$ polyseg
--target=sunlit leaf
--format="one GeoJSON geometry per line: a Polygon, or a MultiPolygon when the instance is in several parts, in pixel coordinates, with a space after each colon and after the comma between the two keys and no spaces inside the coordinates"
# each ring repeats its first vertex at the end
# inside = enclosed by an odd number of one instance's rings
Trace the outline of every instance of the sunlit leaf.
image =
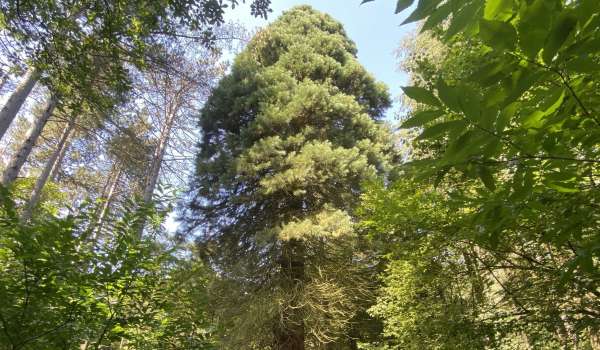
{"type": "Polygon", "coordinates": [[[513,14],[513,7],[514,5],[513,0],[486,0],[484,10],[484,19],[489,20],[493,20],[504,21],[510,18],[513,14]]]}
{"type": "Polygon", "coordinates": [[[440,102],[435,95],[426,89],[419,87],[413,86],[411,87],[402,87],[403,92],[409,97],[420,103],[423,103],[428,105],[437,106],[441,106],[440,102]]]}
{"type": "Polygon", "coordinates": [[[402,128],[420,127],[438,118],[444,114],[444,112],[440,110],[429,110],[427,111],[423,111],[415,113],[415,115],[402,123],[402,128]]]}

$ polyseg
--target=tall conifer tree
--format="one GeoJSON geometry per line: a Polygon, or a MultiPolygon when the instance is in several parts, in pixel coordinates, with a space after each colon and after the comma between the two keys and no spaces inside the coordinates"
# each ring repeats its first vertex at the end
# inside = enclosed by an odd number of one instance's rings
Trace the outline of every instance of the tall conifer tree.
{"type": "Polygon", "coordinates": [[[348,336],[352,321],[367,290],[363,275],[365,263],[357,252],[352,212],[360,192],[361,183],[385,171],[392,149],[388,130],[379,120],[390,103],[386,87],[376,82],[357,61],[355,44],[347,37],[341,23],[306,6],[300,6],[287,12],[256,36],[236,59],[230,74],[223,79],[203,109],[200,121],[203,135],[197,160],[192,199],[184,216],[190,228],[201,231],[201,250],[219,276],[214,288],[214,302],[223,323],[223,339],[227,348],[274,349],[318,349],[334,344],[344,347],[352,343],[348,336]]]}

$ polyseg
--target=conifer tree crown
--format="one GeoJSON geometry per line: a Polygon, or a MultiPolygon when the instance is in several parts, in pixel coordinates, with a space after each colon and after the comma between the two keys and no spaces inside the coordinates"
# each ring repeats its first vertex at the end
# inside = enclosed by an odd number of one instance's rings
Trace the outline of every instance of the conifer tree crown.
{"type": "Polygon", "coordinates": [[[361,184],[386,170],[392,147],[388,130],[379,121],[390,102],[385,86],[375,81],[357,61],[355,44],[347,37],[341,24],[307,6],[299,6],[285,13],[276,21],[257,34],[235,61],[230,74],[223,79],[203,109],[200,120],[203,136],[198,155],[193,199],[189,207],[190,225],[200,224],[203,230],[202,241],[207,259],[222,275],[218,294],[227,293],[229,301],[221,304],[232,331],[228,336],[238,339],[239,344],[257,344],[284,349],[283,340],[289,334],[313,344],[335,341],[346,332],[360,297],[360,264],[353,263],[354,228],[351,213],[360,193],[361,184]],[[345,263],[345,272],[332,262],[340,259],[345,263]]]}

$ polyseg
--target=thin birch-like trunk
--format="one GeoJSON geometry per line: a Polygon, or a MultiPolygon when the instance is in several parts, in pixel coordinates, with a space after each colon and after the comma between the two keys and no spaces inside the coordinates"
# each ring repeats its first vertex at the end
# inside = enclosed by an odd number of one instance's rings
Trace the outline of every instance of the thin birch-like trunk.
{"type": "Polygon", "coordinates": [[[158,144],[155,150],[149,175],[148,175],[145,186],[143,196],[143,200],[145,204],[149,204],[151,202],[153,194],[157,184],[164,157],[169,140],[172,128],[175,118],[175,113],[170,112],[167,116],[164,127],[161,131],[158,144]]]}
{"type": "Polygon", "coordinates": [[[25,74],[23,78],[17,87],[12,93],[0,111],[0,140],[1,140],[12,123],[26,99],[29,95],[40,76],[40,72],[32,66],[25,74]]]}
{"type": "Polygon", "coordinates": [[[61,150],[57,160],[54,165],[51,172],[49,180],[53,182],[57,182],[59,180],[59,176],[65,156],[69,149],[71,144],[71,138],[69,137],[64,145],[61,150]]]}
{"type": "Polygon", "coordinates": [[[94,229],[92,240],[95,241],[101,232],[107,216],[112,201],[113,201],[122,173],[121,167],[117,165],[114,171],[114,175],[110,184],[108,191],[105,196],[104,201],[100,210],[94,229]]]}
{"type": "Polygon", "coordinates": [[[7,186],[15,181],[22,167],[25,163],[32,150],[33,147],[41,134],[44,127],[51,116],[57,104],[57,98],[53,96],[48,99],[48,100],[43,112],[37,117],[32,126],[28,131],[25,140],[15,155],[11,159],[8,166],[3,173],[1,181],[2,185],[7,186]]]}
{"type": "Polygon", "coordinates": [[[42,172],[38,178],[34,187],[31,197],[24,210],[21,216],[22,221],[26,221],[30,219],[34,208],[38,204],[43,190],[51,174],[53,169],[61,167],[58,160],[75,125],[74,118],[71,118],[68,123],[67,127],[63,132],[59,140],[57,147],[48,160],[42,172]]]}

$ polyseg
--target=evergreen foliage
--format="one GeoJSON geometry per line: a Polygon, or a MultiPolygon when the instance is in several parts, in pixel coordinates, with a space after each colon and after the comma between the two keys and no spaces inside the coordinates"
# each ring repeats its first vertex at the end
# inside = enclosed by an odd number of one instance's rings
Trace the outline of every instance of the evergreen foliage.
{"type": "Polygon", "coordinates": [[[352,216],[363,182],[387,170],[392,150],[389,133],[380,120],[389,101],[386,89],[372,78],[357,62],[355,46],[347,37],[341,25],[326,15],[305,6],[290,10],[256,36],[236,59],[231,72],[215,90],[203,110],[200,121],[203,136],[197,160],[193,197],[185,217],[190,227],[199,229],[199,238],[209,263],[220,277],[212,292],[218,314],[225,329],[222,336],[227,348],[272,349],[322,348],[330,343],[348,343],[347,335],[359,302],[368,292],[365,273],[365,261],[354,250],[357,243],[352,216]]]}
{"type": "MultiPolygon", "coordinates": [[[[418,22],[419,33],[403,42],[399,57],[411,81],[401,97],[401,127],[392,132],[383,119],[390,102],[387,90],[359,65],[356,48],[338,21],[307,6],[294,7],[247,42],[245,30],[237,25],[222,26],[224,11],[244,0],[70,1],[0,0],[0,88],[4,104],[0,110],[1,162],[9,188],[0,186],[0,350],[143,350],[147,349],[360,350],[424,349],[445,350],[600,350],[600,238],[598,231],[600,8],[599,0],[397,0],[396,13],[412,9],[404,23],[418,22]],[[172,232],[173,199],[193,167],[190,190],[182,199],[180,233],[172,232]],[[246,44],[229,69],[220,56],[222,48],[232,49],[232,39],[246,44]],[[11,80],[27,70],[17,85],[11,80]]],[[[271,0],[249,0],[251,15],[266,17],[271,0]]]]}

